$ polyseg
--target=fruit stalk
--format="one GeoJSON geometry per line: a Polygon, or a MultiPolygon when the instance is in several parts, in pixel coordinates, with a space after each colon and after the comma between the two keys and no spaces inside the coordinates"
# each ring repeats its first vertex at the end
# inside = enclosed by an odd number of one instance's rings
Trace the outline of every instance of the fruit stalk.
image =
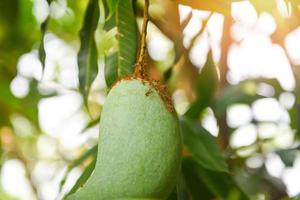
{"type": "Polygon", "coordinates": [[[145,56],[146,52],[146,43],[147,27],[149,19],[149,15],[148,11],[149,7],[149,0],[145,0],[143,19],[143,22],[141,34],[141,39],[139,55],[137,63],[135,65],[135,70],[134,75],[139,78],[143,79],[147,79],[147,76],[145,68],[146,66],[145,56]]]}

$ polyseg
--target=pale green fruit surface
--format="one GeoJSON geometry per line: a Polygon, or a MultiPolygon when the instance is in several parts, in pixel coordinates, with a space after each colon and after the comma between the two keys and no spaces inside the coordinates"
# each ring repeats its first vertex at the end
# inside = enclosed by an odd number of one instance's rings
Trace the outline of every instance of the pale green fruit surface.
{"type": "Polygon", "coordinates": [[[101,117],[99,142],[97,160],[94,172],[86,184],[76,193],[66,198],[69,200],[111,200],[113,199],[126,200],[166,199],[176,184],[181,163],[181,139],[177,117],[168,110],[158,93],[147,81],[142,82],[136,79],[122,80],[113,87],[109,93],[104,105],[101,117]]]}

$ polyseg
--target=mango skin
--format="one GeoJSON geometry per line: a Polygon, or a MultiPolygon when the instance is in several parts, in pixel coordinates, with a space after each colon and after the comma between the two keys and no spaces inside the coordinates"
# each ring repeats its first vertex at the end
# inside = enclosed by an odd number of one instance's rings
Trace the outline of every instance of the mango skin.
{"type": "Polygon", "coordinates": [[[113,87],[109,93],[103,107],[100,124],[100,131],[97,160],[94,172],[83,188],[78,191],[67,198],[69,200],[110,200],[114,199],[123,200],[136,200],[165,199],[169,196],[176,184],[181,164],[181,148],[182,144],[178,120],[176,116],[168,110],[159,95],[157,91],[149,82],[136,79],[122,80],[113,87]]]}

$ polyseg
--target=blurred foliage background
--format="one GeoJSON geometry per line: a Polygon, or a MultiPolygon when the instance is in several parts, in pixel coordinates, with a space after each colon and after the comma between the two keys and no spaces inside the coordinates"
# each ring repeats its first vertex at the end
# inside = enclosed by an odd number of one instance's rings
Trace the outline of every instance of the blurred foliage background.
{"type": "MultiPolygon", "coordinates": [[[[180,120],[184,143],[182,170],[181,177],[170,199],[297,199],[300,192],[300,118],[300,17],[300,0],[150,0],[150,19],[147,39],[148,51],[148,74],[166,84],[171,95],[180,120]]],[[[139,44],[139,31],[141,27],[143,7],[143,0],[0,0],[0,146],[1,170],[0,199],[41,199],[45,200],[61,199],[69,193],[75,192],[88,178],[94,168],[101,109],[110,87],[116,80],[132,73],[139,44]]]]}

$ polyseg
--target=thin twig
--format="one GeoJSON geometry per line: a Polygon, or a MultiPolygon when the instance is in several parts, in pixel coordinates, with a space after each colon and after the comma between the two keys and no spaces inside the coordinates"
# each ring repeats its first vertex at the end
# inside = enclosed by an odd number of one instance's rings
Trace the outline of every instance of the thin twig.
{"type": "Polygon", "coordinates": [[[145,69],[146,63],[145,63],[146,45],[147,26],[148,25],[149,17],[148,11],[149,5],[149,0],[145,0],[144,12],[143,17],[143,23],[141,35],[141,39],[140,50],[138,60],[135,66],[135,75],[143,79],[146,78],[145,69]]]}
{"type": "Polygon", "coordinates": [[[188,52],[190,52],[196,42],[196,41],[202,33],[206,30],[206,26],[208,22],[211,18],[214,13],[215,12],[211,12],[208,17],[204,20],[203,21],[202,29],[201,27],[200,29],[197,33],[191,40],[189,47],[187,49],[188,52]]]}

